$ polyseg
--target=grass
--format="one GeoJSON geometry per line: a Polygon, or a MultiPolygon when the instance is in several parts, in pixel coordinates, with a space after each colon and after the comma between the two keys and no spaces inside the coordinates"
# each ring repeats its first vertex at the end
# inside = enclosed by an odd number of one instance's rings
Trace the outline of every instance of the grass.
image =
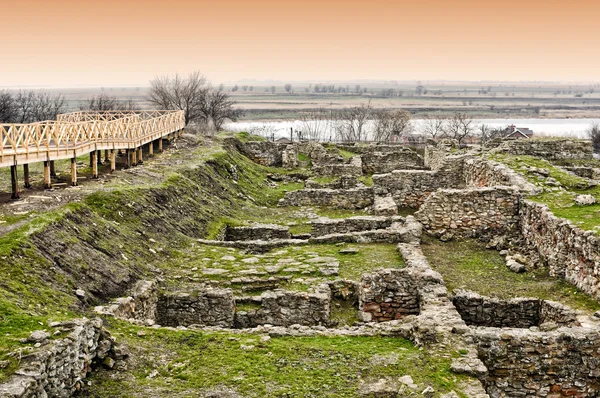
{"type": "Polygon", "coordinates": [[[358,316],[358,309],[356,304],[350,300],[334,299],[331,304],[330,311],[330,320],[338,326],[351,326],[359,321],[358,316]]]}
{"type": "Polygon", "coordinates": [[[114,378],[99,374],[93,376],[91,386],[86,392],[89,397],[101,398],[116,397],[145,397],[150,393],[162,396],[189,397],[228,389],[246,397],[360,397],[359,390],[362,381],[373,382],[385,377],[396,379],[401,375],[410,374],[421,390],[431,385],[438,394],[460,390],[460,384],[464,377],[453,374],[450,370],[450,359],[436,355],[416,347],[410,342],[401,338],[381,337],[274,337],[264,341],[260,335],[216,333],[146,329],[143,338],[137,335],[138,327],[113,321],[112,335],[134,348],[133,361],[126,373],[114,378]]]}
{"type": "Polygon", "coordinates": [[[592,230],[600,234],[600,203],[590,206],[582,206],[575,204],[575,197],[580,194],[591,194],[600,202],[600,186],[589,187],[586,179],[573,175],[545,160],[530,156],[521,156],[494,154],[491,159],[504,163],[514,170],[522,174],[532,183],[543,188],[543,193],[530,197],[531,200],[548,205],[551,211],[557,216],[571,221],[583,229],[592,230]],[[529,167],[543,168],[548,170],[549,176],[557,180],[563,186],[560,188],[552,187],[547,184],[544,178],[528,171],[529,167]]]}
{"type": "Polygon", "coordinates": [[[546,300],[554,300],[588,313],[592,313],[600,309],[600,303],[563,280],[557,279],[549,275],[546,270],[542,269],[520,274],[514,273],[507,268],[504,260],[496,250],[486,249],[481,243],[473,241],[461,241],[443,242],[427,236],[422,242],[422,249],[433,269],[441,273],[449,290],[460,288],[471,290],[485,296],[493,296],[503,299],[518,297],[535,297],[546,300]]]}

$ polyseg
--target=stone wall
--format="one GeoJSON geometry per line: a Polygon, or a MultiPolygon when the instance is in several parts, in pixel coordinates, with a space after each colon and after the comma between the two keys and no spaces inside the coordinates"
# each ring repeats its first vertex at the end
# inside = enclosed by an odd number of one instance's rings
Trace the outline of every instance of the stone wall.
{"type": "Polygon", "coordinates": [[[277,239],[291,239],[291,235],[288,227],[286,227],[274,224],[263,224],[257,223],[249,226],[227,226],[225,233],[225,240],[230,241],[266,240],[277,239]]]}
{"type": "Polygon", "coordinates": [[[404,269],[383,269],[369,274],[363,274],[360,285],[359,292],[359,316],[363,321],[372,322],[370,321],[379,322],[401,319],[408,315],[420,313],[418,286],[410,270],[404,269]]]}
{"type": "Polygon", "coordinates": [[[312,179],[308,179],[305,183],[305,188],[314,189],[350,189],[355,188],[361,186],[365,186],[358,180],[357,176],[349,176],[345,175],[339,177],[332,181],[327,183],[321,183],[316,181],[312,179]]]}
{"type": "Polygon", "coordinates": [[[550,160],[558,160],[565,159],[569,160],[576,159],[593,159],[592,145],[590,140],[558,139],[520,139],[518,140],[506,141],[493,151],[515,155],[528,155],[550,160]]]}
{"type": "Polygon", "coordinates": [[[479,326],[521,328],[528,328],[532,326],[538,326],[547,322],[562,326],[573,326],[577,320],[577,314],[571,309],[557,302],[542,300],[535,298],[517,298],[502,300],[492,297],[485,297],[471,291],[459,290],[454,292],[453,303],[463,319],[468,325],[479,326]]]}
{"type": "Polygon", "coordinates": [[[570,397],[597,397],[600,390],[600,336],[596,329],[573,328],[547,332],[534,331],[522,329],[477,328],[474,332],[479,357],[488,369],[488,375],[485,381],[487,391],[491,398],[510,397],[546,397],[551,398],[570,397]]]}
{"type": "Polygon", "coordinates": [[[346,175],[355,176],[359,176],[363,174],[361,156],[353,156],[347,163],[335,162],[329,163],[313,164],[312,170],[316,175],[323,176],[342,176],[346,175]]]}
{"type": "Polygon", "coordinates": [[[460,188],[465,186],[462,176],[450,171],[397,170],[390,173],[373,175],[373,189],[376,195],[383,196],[391,195],[398,207],[403,207],[418,208],[427,198],[430,194],[440,188],[460,188]]]}
{"type": "Polygon", "coordinates": [[[95,312],[102,315],[113,316],[118,318],[127,320],[152,321],[156,321],[156,311],[158,299],[158,291],[156,282],[152,281],[142,280],[137,282],[132,291],[130,296],[117,298],[107,305],[94,307],[95,312]]]}
{"type": "Polygon", "coordinates": [[[362,170],[363,174],[375,174],[388,173],[394,170],[425,169],[423,158],[413,150],[400,147],[397,151],[365,153],[361,155],[362,163],[362,170]]]}
{"type": "Polygon", "coordinates": [[[415,214],[416,218],[422,223],[425,229],[434,234],[450,233],[454,236],[466,238],[476,237],[486,240],[498,235],[515,235],[518,230],[520,193],[517,189],[506,187],[497,187],[493,188],[476,188],[460,190],[451,189],[438,191],[432,194],[415,214]]]}
{"type": "Polygon", "coordinates": [[[587,167],[577,166],[579,167],[573,166],[563,166],[564,169],[580,177],[589,179],[594,180],[600,180],[600,168],[587,167]]]}
{"type": "Polygon", "coordinates": [[[200,289],[192,293],[174,292],[166,293],[159,297],[157,308],[157,323],[163,326],[187,326],[191,325],[206,326],[216,326],[232,328],[234,323],[234,312],[235,305],[231,289],[200,289]]]}
{"type": "Polygon", "coordinates": [[[282,166],[282,153],[286,146],[285,144],[279,144],[267,141],[250,141],[238,145],[239,151],[255,162],[262,165],[269,166],[273,166],[277,167],[282,166]]]}
{"type": "Polygon", "coordinates": [[[25,354],[20,360],[20,366],[16,373],[0,386],[0,397],[15,398],[69,397],[83,386],[83,380],[91,370],[93,362],[101,361],[108,356],[113,344],[108,334],[102,328],[102,320],[98,318],[91,320],[82,318],[53,325],[51,332],[60,331],[69,333],[65,338],[49,341],[48,337],[40,341],[41,347],[31,354],[25,354]]]}
{"type": "Polygon", "coordinates": [[[254,298],[253,303],[259,305],[259,308],[244,311],[240,311],[235,314],[235,325],[239,328],[245,328],[268,324],[278,326],[290,326],[295,324],[311,326],[312,325],[327,325],[329,322],[331,298],[331,292],[328,284],[324,284],[318,286],[315,292],[295,292],[283,290],[268,291],[261,294],[260,298],[254,298]]]}
{"type": "Polygon", "coordinates": [[[600,238],[592,231],[585,231],[564,219],[554,216],[547,206],[526,200],[521,202],[520,211],[520,230],[522,241],[517,242],[519,250],[523,251],[532,262],[547,267],[551,275],[563,278],[583,291],[595,298],[600,300],[600,238]]]}
{"type": "Polygon", "coordinates": [[[464,158],[463,176],[468,187],[514,186],[529,194],[536,194],[540,192],[539,188],[529,182],[525,177],[509,168],[505,165],[497,162],[477,157],[464,158]]]}
{"type": "Polygon", "coordinates": [[[337,209],[362,209],[373,205],[373,189],[370,187],[363,188],[358,188],[342,190],[324,189],[306,189],[295,191],[287,192],[284,197],[279,201],[278,206],[325,206],[337,209]]]}

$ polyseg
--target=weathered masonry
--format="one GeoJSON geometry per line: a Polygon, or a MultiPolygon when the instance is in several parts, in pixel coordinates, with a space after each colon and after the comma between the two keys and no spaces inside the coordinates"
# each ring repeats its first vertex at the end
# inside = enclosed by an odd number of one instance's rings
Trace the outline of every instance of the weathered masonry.
{"type": "Polygon", "coordinates": [[[127,168],[143,162],[143,147],[148,146],[148,154],[152,157],[155,143],[158,151],[162,151],[162,139],[171,135],[178,136],[183,130],[185,124],[183,111],[82,111],[58,115],[56,121],[45,121],[28,124],[16,124],[0,125],[0,135],[2,142],[0,149],[0,167],[11,167],[12,199],[19,198],[18,174],[17,167],[23,165],[24,187],[30,187],[29,176],[29,163],[44,162],[44,186],[50,189],[55,160],[71,159],[71,185],[77,185],[76,158],[89,153],[93,179],[98,176],[98,164],[101,160],[100,151],[105,150],[105,159],[110,159],[111,171],[115,171],[117,151],[126,151],[127,168]]]}

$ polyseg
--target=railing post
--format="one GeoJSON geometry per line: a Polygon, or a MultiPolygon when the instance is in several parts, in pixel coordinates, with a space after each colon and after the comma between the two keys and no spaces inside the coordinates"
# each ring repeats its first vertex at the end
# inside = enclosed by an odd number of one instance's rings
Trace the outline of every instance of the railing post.
{"type": "Polygon", "coordinates": [[[71,185],[73,186],[77,186],[77,166],[76,161],[77,163],[76,157],[72,157],[71,160],[71,185]]]}
{"type": "Polygon", "coordinates": [[[29,170],[29,164],[25,164],[23,165],[24,179],[24,188],[28,189],[31,188],[29,170]]]}
{"type": "Polygon", "coordinates": [[[50,164],[49,166],[50,161],[47,160],[43,162],[44,172],[44,188],[46,189],[50,189],[51,187],[51,181],[50,168],[50,164]]]}
{"type": "Polygon", "coordinates": [[[20,198],[18,183],[17,166],[16,164],[9,167],[11,167],[11,189],[12,187],[11,199],[16,200],[20,198]]]}

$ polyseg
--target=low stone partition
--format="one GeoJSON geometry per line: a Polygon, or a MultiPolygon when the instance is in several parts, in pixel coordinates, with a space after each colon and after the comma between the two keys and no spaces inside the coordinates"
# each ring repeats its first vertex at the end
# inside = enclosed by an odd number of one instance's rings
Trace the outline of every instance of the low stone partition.
{"type": "Polygon", "coordinates": [[[361,155],[362,163],[362,173],[368,175],[375,174],[388,173],[395,170],[425,169],[423,158],[416,152],[408,148],[399,147],[396,151],[380,152],[375,152],[365,153],[361,155]]]}
{"type": "MultiPolygon", "coordinates": [[[[409,216],[404,219],[396,220],[393,219],[388,228],[361,230],[357,231],[333,233],[312,237],[307,241],[311,244],[329,244],[346,242],[347,243],[420,243],[422,232],[422,227],[420,223],[416,221],[414,217],[409,216]]],[[[357,220],[355,220],[349,222],[351,226],[357,220]]],[[[375,222],[372,226],[377,226],[375,222]]],[[[342,221],[341,226],[345,225],[342,221]]],[[[385,225],[382,222],[381,226],[385,225]]]]}
{"type": "Polygon", "coordinates": [[[358,180],[359,179],[355,176],[344,175],[337,178],[333,181],[328,183],[320,183],[314,180],[310,179],[305,182],[305,188],[310,189],[349,189],[356,188],[360,186],[365,186],[358,180]]]}
{"type": "Polygon", "coordinates": [[[342,219],[332,219],[323,217],[311,221],[311,236],[315,237],[338,233],[345,233],[372,230],[383,229],[389,228],[394,222],[403,223],[405,219],[401,217],[369,216],[356,216],[342,219]]]}
{"type": "Polygon", "coordinates": [[[376,195],[383,196],[390,194],[398,207],[402,207],[417,208],[424,203],[431,193],[441,188],[461,188],[465,186],[462,176],[452,171],[447,171],[443,170],[437,171],[411,170],[397,170],[390,173],[373,175],[373,189],[376,195]]]}
{"type": "Polygon", "coordinates": [[[580,177],[589,179],[594,180],[600,180],[600,168],[589,167],[577,166],[562,166],[562,168],[580,177]]]}
{"type": "Polygon", "coordinates": [[[496,152],[514,155],[527,155],[534,156],[549,160],[560,160],[565,159],[569,160],[576,159],[593,159],[593,153],[591,140],[559,139],[520,139],[518,140],[504,141],[499,147],[494,150],[496,152]]]}
{"type": "Polygon", "coordinates": [[[359,318],[366,322],[380,322],[401,319],[408,315],[420,313],[418,285],[409,269],[383,269],[369,274],[364,274],[361,279],[359,291],[359,318]]]}
{"type": "Polygon", "coordinates": [[[327,284],[322,284],[317,287],[314,292],[295,292],[283,290],[277,290],[264,292],[258,297],[251,298],[251,303],[259,307],[258,308],[236,312],[235,317],[235,326],[238,328],[246,328],[261,325],[290,326],[296,324],[309,326],[316,325],[326,325],[329,323],[331,299],[331,290],[327,284]]]}
{"type": "Polygon", "coordinates": [[[16,373],[5,382],[0,385],[0,396],[6,398],[14,398],[69,397],[83,387],[83,380],[92,369],[94,362],[99,362],[108,357],[113,346],[113,343],[108,333],[102,329],[103,324],[101,319],[97,318],[91,320],[84,318],[53,324],[51,332],[57,331],[68,332],[66,337],[55,340],[49,340],[50,333],[38,331],[29,338],[42,345],[32,353],[23,355],[20,359],[20,365],[16,373]]]}
{"type": "Polygon", "coordinates": [[[117,318],[129,320],[129,319],[141,321],[156,321],[156,311],[158,299],[158,291],[156,282],[152,281],[142,280],[137,282],[131,292],[131,295],[127,297],[122,297],[115,299],[107,306],[99,306],[95,307],[95,312],[102,315],[113,316],[117,318]]]}
{"type": "Polygon", "coordinates": [[[274,224],[264,224],[256,223],[249,226],[227,226],[225,233],[225,241],[243,241],[260,240],[283,239],[291,239],[291,235],[288,227],[274,224]]]}
{"type": "Polygon", "coordinates": [[[312,170],[316,175],[327,176],[342,176],[346,175],[355,176],[359,176],[363,174],[362,167],[362,162],[360,156],[353,156],[348,163],[343,163],[339,162],[331,163],[318,164],[318,165],[313,164],[312,170]]]}
{"type": "Polygon", "coordinates": [[[562,328],[555,331],[545,332],[520,329],[477,328],[473,333],[479,357],[488,369],[488,375],[484,381],[488,393],[492,398],[511,397],[597,397],[600,390],[600,335],[596,329],[578,328],[562,328]]]}
{"type": "Polygon", "coordinates": [[[535,298],[517,298],[502,300],[492,297],[485,297],[473,292],[464,290],[456,290],[453,296],[453,303],[467,325],[478,326],[520,328],[527,328],[548,323],[560,326],[574,326],[577,321],[577,314],[574,310],[559,303],[535,298]]]}
{"type": "Polygon", "coordinates": [[[537,265],[547,267],[551,275],[562,278],[596,299],[600,299],[600,238],[592,231],[585,231],[566,220],[555,216],[547,206],[527,200],[522,200],[520,207],[520,234],[522,239],[515,243],[522,252],[527,255],[528,259],[537,265]]]}
{"type": "Polygon", "coordinates": [[[232,328],[234,324],[234,319],[235,305],[232,291],[229,289],[199,289],[191,293],[177,292],[168,292],[160,296],[157,305],[157,323],[163,326],[188,326],[192,325],[205,326],[216,326],[232,328]]]}
{"type": "Polygon", "coordinates": [[[416,218],[422,223],[425,229],[431,233],[440,235],[445,233],[449,233],[457,237],[469,238],[473,237],[488,240],[495,236],[502,235],[511,236],[518,232],[520,193],[518,189],[507,187],[496,187],[494,188],[481,188],[457,190],[453,189],[439,190],[430,196],[415,214],[416,218]]]}
{"type": "Polygon", "coordinates": [[[306,189],[295,191],[287,192],[284,197],[279,201],[278,206],[325,206],[337,209],[362,209],[371,206],[374,200],[373,191],[372,187],[365,187],[363,188],[343,189],[339,190],[327,189],[306,189]]]}

